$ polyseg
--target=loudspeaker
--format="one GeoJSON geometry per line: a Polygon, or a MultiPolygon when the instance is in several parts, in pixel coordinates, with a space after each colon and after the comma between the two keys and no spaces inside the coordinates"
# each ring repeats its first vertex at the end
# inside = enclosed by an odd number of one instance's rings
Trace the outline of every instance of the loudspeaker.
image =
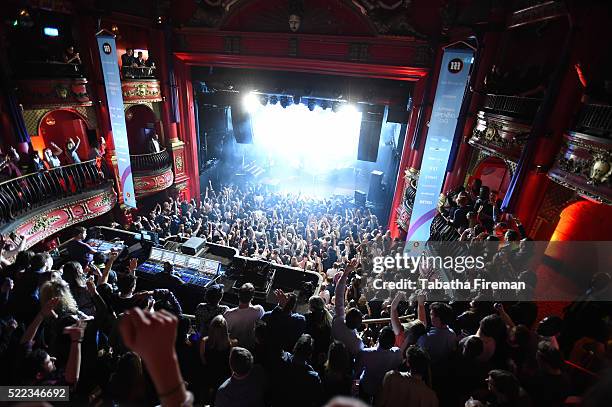
{"type": "Polygon", "coordinates": [[[363,112],[360,130],[360,134],[358,148],[358,154],[357,159],[362,161],[377,162],[378,149],[384,113],[373,106],[363,112]]]}
{"type": "Polygon", "coordinates": [[[373,170],[370,177],[370,182],[367,199],[371,202],[378,203],[382,198],[382,189],[383,171],[373,170]]]}
{"type": "Polygon", "coordinates": [[[204,247],[206,243],[205,239],[197,237],[191,237],[185,242],[181,245],[180,249],[182,253],[194,256],[204,247]]]}
{"type": "Polygon", "coordinates": [[[354,195],[355,206],[365,206],[366,202],[366,195],[364,192],[357,190],[355,190],[354,195]]]}
{"type": "Polygon", "coordinates": [[[387,122],[394,123],[407,124],[410,116],[410,112],[404,107],[390,106],[388,110],[387,122]]]}
{"type": "Polygon", "coordinates": [[[253,140],[253,135],[251,119],[248,113],[240,103],[231,106],[231,117],[234,135],[237,143],[242,144],[252,144],[253,140]]]}
{"type": "Polygon", "coordinates": [[[216,106],[205,106],[200,109],[201,121],[201,128],[209,135],[213,136],[217,133],[225,133],[229,130],[230,124],[228,112],[229,112],[229,108],[225,106],[218,107],[216,106]]]}

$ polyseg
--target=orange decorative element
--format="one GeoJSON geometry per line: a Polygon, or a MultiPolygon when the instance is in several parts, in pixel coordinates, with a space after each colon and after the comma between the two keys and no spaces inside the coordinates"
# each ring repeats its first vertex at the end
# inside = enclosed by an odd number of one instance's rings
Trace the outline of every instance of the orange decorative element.
{"type": "Polygon", "coordinates": [[[151,102],[158,102],[162,101],[161,90],[161,86],[159,81],[155,79],[134,79],[130,80],[122,80],[122,93],[124,102],[132,103],[151,102]]]}
{"type": "Polygon", "coordinates": [[[134,185],[137,198],[141,198],[155,193],[168,188],[168,187],[172,186],[174,179],[174,175],[171,169],[170,168],[160,173],[154,173],[146,175],[138,174],[134,174],[134,185]]]}
{"type": "Polygon", "coordinates": [[[90,106],[93,104],[89,93],[87,79],[83,78],[68,79],[59,79],[45,80],[35,79],[21,80],[17,82],[17,89],[18,99],[24,106],[28,107],[45,108],[79,106],[90,106]]]}

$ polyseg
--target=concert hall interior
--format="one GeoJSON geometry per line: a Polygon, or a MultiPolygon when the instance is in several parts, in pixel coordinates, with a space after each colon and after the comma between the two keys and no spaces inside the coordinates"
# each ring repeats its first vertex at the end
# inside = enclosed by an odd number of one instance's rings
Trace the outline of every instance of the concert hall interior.
{"type": "Polygon", "coordinates": [[[74,405],[381,407],[398,406],[604,406],[612,398],[612,111],[612,1],[601,0],[3,0],[0,18],[0,403],[68,401],[74,405]]]}

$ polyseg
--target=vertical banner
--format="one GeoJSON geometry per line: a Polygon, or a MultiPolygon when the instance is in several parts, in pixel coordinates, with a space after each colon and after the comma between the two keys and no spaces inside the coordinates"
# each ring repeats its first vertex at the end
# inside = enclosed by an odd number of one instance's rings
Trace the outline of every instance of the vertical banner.
{"type": "Polygon", "coordinates": [[[124,107],[121,89],[121,82],[117,57],[114,36],[103,32],[96,34],[103,75],[111,127],[118,165],[120,183],[124,204],[129,207],[136,208],[136,204],[129,149],[125,119],[124,107]]]}
{"type": "Polygon", "coordinates": [[[471,49],[445,49],[442,60],[426,142],[417,187],[416,195],[407,236],[407,241],[427,241],[430,236],[430,225],[437,212],[437,206],[444,179],[455,132],[458,118],[469,77],[469,73],[474,54],[471,49]]]}

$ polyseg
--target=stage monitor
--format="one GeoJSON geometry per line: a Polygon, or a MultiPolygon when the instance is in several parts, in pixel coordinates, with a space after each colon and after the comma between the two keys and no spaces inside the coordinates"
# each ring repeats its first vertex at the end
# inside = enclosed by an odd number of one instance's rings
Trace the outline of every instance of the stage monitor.
{"type": "Polygon", "coordinates": [[[231,106],[231,118],[233,130],[233,133],[237,143],[242,144],[253,144],[253,132],[252,123],[250,115],[246,110],[242,103],[236,103],[231,106]]]}
{"type": "Polygon", "coordinates": [[[362,115],[359,139],[357,160],[363,161],[376,162],[378,157],[378,151],[382,126],[384,116],[384,112],[380,107],[372,106],[367,108],[362,115]]]}

